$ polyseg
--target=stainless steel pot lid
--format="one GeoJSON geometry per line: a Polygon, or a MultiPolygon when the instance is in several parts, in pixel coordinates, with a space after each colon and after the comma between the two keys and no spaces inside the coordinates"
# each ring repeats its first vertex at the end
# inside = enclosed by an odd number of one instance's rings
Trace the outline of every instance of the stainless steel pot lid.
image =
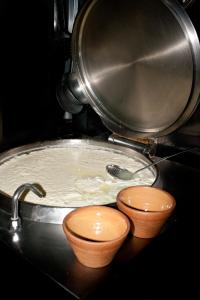
{"type": "Polygon", "coordinates": [[[77,78],[79,88],[100,116],[107,127],[114,132],[129,138],[136,136],[145,137],[153,137],[165,135],[175,130],[188,120],[197,106],[200,89],[200,47],[197,35],[190,19],[182,7],[174,1],[160,0],[142,0],[138,1],[130,0],[123,1],[119,0],[95,0],[83,9],[76,22],[72,39],[73,71],[77,78]]]}

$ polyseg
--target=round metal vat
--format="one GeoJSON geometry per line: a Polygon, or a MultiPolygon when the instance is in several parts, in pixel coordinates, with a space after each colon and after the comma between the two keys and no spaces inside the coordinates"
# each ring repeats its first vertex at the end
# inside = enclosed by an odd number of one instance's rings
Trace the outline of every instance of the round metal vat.
{"type": "MultiPolygon", "coordinates": [[[[126,147],[110,144],[112,143],[98,141],[94,140],[84,140],[71,139],[67,140],[63,140],[49,141],[38,143],[31,144],[12,149],[1,154],[0,157],[0,168],[7,161],[17,157],[24,154],[28,154],[45,149],[58,148],[66,148],[75,149],[79,148],[83,151],[86,149],[98,151],[105,150],[109,152],[114,153],[122,154],[126,156],[131,158],[135,158],[140,161],[145,165],[151,163],[151,160],[140,153],[132,149],[126,147]]],[[[53,223],[57,224],[61,224],[65,215],[76,207],[61,207],[36,204],[24,201],[19,201],[19,212],[22,219],[24,218],[30,220],[41,222],[53,223]]],[[[0,196],[0,209],[10,214],[11,210],[11,199],[12,195],[6,195],[0,186],[1,195],[0,196]]],[[[158,171],[155,166],[151,166],[149,169],[155,178],[154,185],[158,182],[158,171]]],[[[108,205],[115,205],[115,201],[112,203],[108,203],[108,205]]],[[[94,169],[95,167],[95,160],[94,162],[94,169]]]]}

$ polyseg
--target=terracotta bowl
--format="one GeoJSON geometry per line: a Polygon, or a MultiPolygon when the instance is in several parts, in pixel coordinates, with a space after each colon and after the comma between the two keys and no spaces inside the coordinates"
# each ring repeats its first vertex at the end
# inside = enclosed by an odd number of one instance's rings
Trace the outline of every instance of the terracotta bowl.
{"type": "Polygon", "coordinates": [[[69,213],[63,220],[63,229],[68,241],[72,248],[76,257],[83,265],[94,268],[102,267],[108,265],[112,260],[128,234],[130,227],[130,223],[127,217],[116,209],[102,206],[88,206],[79,208],[69,213]]]}
{"type": "Polygon", "coordinates": [[[169,217],[172,213],[176,205],[176,202],[173,196],[169,193],[165,191],[155,187],[139,186],[131,186],[120,191],[117,196],[117,205],[120,211],[127,215],[131,221],[131,230],[134,236],[144,238],[152,238],[159,234],[164,224],[169,217]]]}

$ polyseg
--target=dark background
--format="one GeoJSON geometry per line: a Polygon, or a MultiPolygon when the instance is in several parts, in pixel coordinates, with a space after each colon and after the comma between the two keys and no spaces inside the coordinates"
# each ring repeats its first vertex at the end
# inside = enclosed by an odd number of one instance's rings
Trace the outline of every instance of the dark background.
{"type": "MultiPolygon", "coordinates": [[[[44,140],[69,137],[79,137],[85,134],[90,136],[94,136],[107,129],[102,124],[100,119],[90,107],[86,106],[79,114],[74,116],[72,121],[66,121],[64,118],[64,112],[57,101],[56,94],[56,88],[64,72],[65,61],[70,57],[70,36],[67,31],[66,16],[67,18],[67,1],[61,0],[57,1],[59,9],[60,25],[59,32],[54,33],[53,21],[54,15],[54,0],[26,1],[19,2],[2,0],[0,3],[1,44],[0,67],[1,76],[0,87],[0,106],[2,130],[2,135],[0,139],[0,144],[2,150],[23,144],[40,140],[44,140]],[[65,11],[65,16],[61,13],[65,11]]],[[[81,6],[83,1],[79,1],[81,6]]]]}

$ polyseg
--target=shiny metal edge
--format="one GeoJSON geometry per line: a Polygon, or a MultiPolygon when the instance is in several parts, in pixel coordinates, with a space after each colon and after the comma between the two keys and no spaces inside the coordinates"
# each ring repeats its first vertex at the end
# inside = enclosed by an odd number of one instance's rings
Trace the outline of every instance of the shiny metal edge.
{"type": "Polygon", "coordinates": [[[161,133],[161,135],[166,135],[170,133],[178,128],[186,122],[191,116],[200,102],[200,44],[199,39],[197,33],[189,16],[183,7],[171,0],[162,0],[163,3],[169,8],[172,13],[177,19],[186,37],[189,42],[193,60],[193,83],[189,100],[188,104],[182,114],[177,121],[168,128],[161,133]]]}
{"type": "MultiPolygon", "coordinates": [[[[0,154],[0,165],[16,156],[31,152],[49,148],[72,147],[85,147],[93,146],[110,150],[112,150],[116,153],[122,153],[130,157],[133,157],[133,155],[144,162],[148,164],[152,162],[151,160],[142,154],[132,149],[122,146],[113,144],[109,142],[104,142],[95,140],[85,139],[67,139],[65,140],[57,140],[41,142],[34,143],[25,145],[11,149],[0,154]]],[[[58,224],[62,224],[65,215],[78,207],[61,207],[41,205],[36,204],[28,202],[19,201],[19,213],[22,220],[25,219],[34,221],[38,222],[58,224]]],[[[0,210],[1,210],[10,215],[11,213],[11,203],[12,197],[6,194],[0,190],[0,210]]],[[[161,186],[158,169],[154,165],[150,169],[155,177],[155,182],[151,185],[156,186],[161,186]]],[[[109,206],[115,206],[115,202],[107,204],[109,206]]]]}

